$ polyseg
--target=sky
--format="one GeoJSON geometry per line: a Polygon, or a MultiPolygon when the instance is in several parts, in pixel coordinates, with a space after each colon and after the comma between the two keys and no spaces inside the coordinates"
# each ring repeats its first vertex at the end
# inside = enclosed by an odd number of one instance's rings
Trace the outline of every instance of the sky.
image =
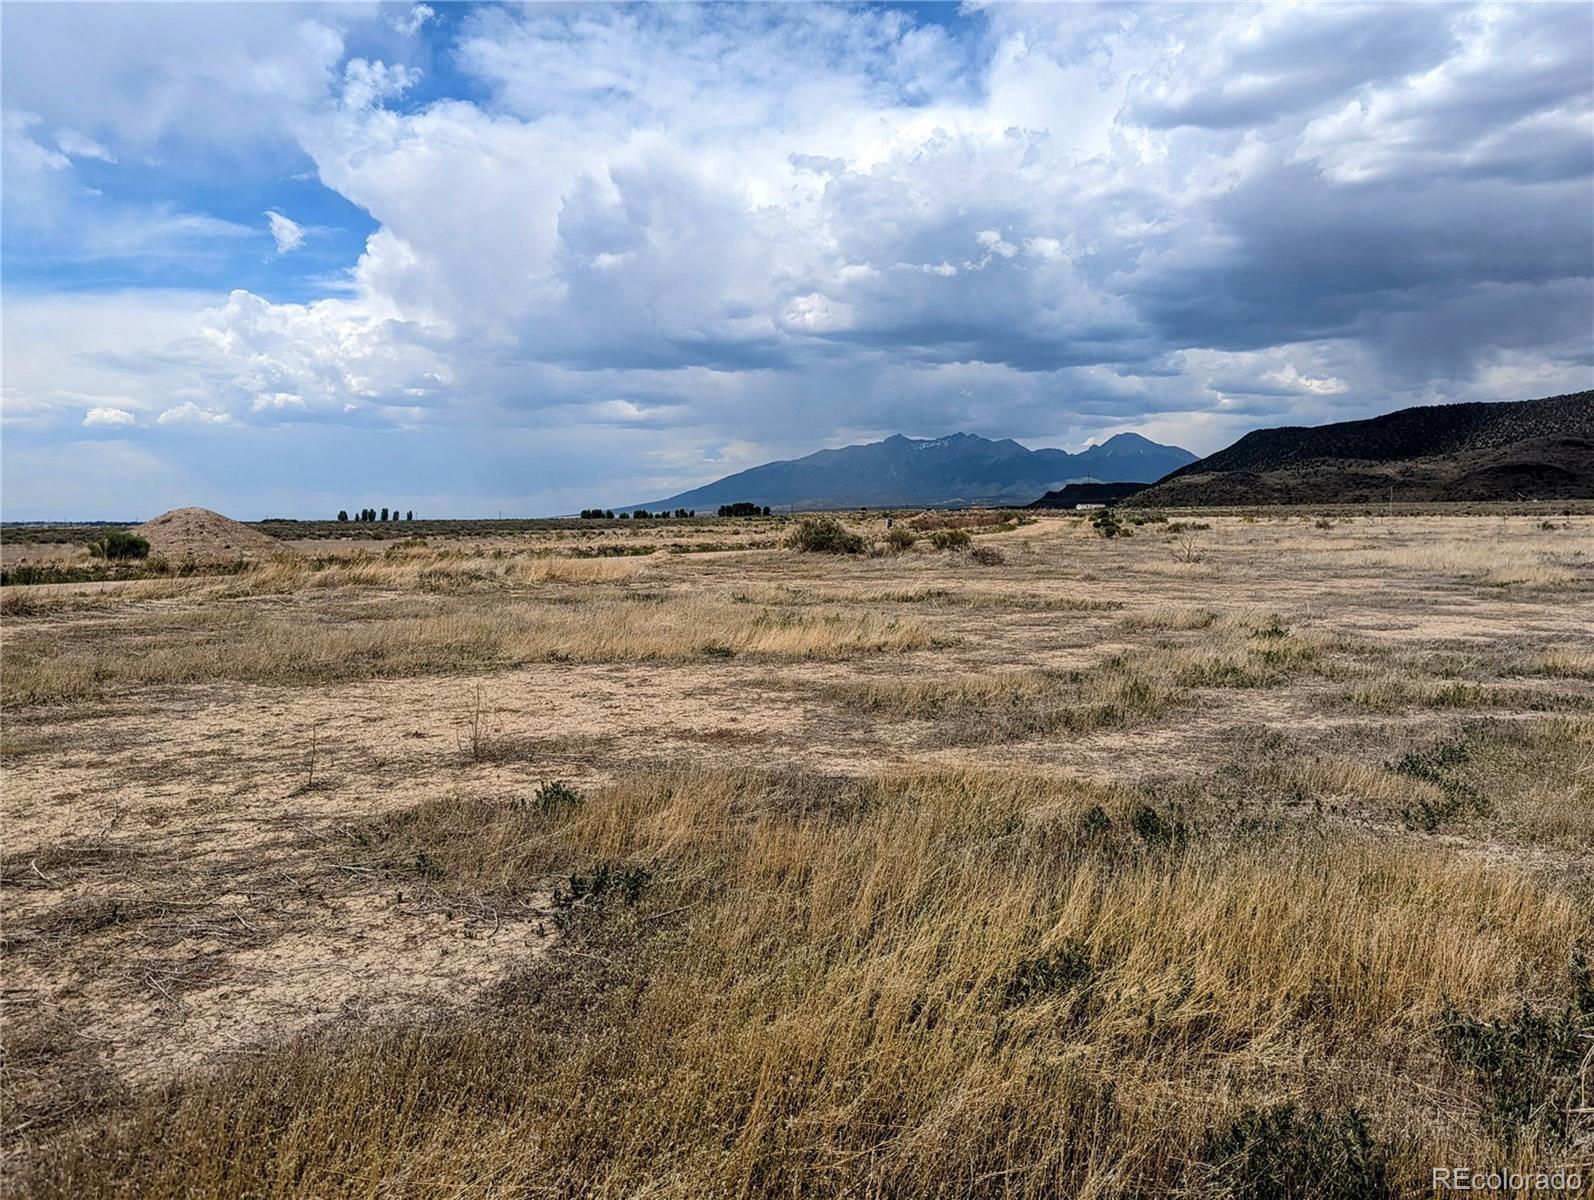
{"type": "Polygon", "coordinates": [[[6,519],[139,519],[194,503],[246,520],[395,506],[425,516],[545,515],[662,497],[760,462],[886,436],[972,433],[1074,449],[1127,430],[1207,454],[1255,427],[1352,419],[1414,404],[1527,398],[1594,388],[1594,8],[1586,4],[1200,5],[379,5],[6,3],[0,10],[5,153],[0,181],[0,511],[6,519]]]}

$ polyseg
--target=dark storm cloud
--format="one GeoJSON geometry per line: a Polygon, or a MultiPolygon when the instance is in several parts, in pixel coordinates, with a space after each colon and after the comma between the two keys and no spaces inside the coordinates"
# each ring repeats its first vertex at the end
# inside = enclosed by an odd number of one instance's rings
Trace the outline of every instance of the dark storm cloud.
{"type": "MultiPolygon", "coordinates": [[[[375,227],[348,271],[301,284],[305,304],[253,292],[241,261],[223,293],[189,298],[186,316],[154,288],[117,297],[7,294],[7,416],[38,429],[156,441],[169,428],[386,427],[413,433],[517,431],[517,448],[592,440],[620,455],[605,467],[637,494],[665,494],[737,465],[854,436],[958,430],[1077,441],[1131,426],[1205,450],[1260,423],[1338,418],[1426,400],[1517,397],[1589,387],[1594,306],[1594,12],[1588,5],[988,6],[926,18],[909,10],[810,5],[484,8],[401,32],[363,9],[163,9],[157,32],[35,10],[8,24],[43,61],[78,52],[94,67],[80,80],[16,70],[18,38],[7,38],[6,246],[20,246],[44,213],[88,250],[131,219],[114,187],[88,204],[88,188],[133,161],[168,183],[190,233],[217,207],[249,213],[264,244],[263,205],[208,155],[219,136],[233,157],[299,155],[297,174],[375,227]]],[[[157,262],[171,287],[201,287],[174,251],[157,262]]]]}

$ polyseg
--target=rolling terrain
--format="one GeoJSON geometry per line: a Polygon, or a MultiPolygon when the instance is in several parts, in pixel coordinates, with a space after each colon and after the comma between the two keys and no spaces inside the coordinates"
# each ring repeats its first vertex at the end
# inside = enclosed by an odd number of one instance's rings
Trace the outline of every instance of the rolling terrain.
{"type": "Polygon", "coordinates": [[[1326,504],[1573,499],[1594,496],[1594,391],[1526,401],[1427,406],[1404,409],[1375,418],[1315,427],[1288,427],[1254,431],[1222,451],[1179,468],[1133,498],[1133,505],[1151,507],[1276,504],[1326,504]]]}

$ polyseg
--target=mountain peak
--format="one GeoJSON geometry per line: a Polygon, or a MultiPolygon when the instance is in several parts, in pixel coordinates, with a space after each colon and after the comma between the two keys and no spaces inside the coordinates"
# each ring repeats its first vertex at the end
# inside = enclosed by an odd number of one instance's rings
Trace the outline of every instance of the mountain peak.
{"type": "Polygon", "coordinates": [[[710,510],[722,504],[749,502],[785,510],[873,507],[940,507],[1025,505],[1048,491],[1085,479],[1149,483],[1196,458],[1188,452],[1131,435],[1118,435],[1108,443],[1074,454],[1058,449],[1031,450],[1011,438],[996,440],[961,431],[930,439],[894,434],[876,442],[820,451],[798,459],[768,463],[641,507],[710,510]]]}

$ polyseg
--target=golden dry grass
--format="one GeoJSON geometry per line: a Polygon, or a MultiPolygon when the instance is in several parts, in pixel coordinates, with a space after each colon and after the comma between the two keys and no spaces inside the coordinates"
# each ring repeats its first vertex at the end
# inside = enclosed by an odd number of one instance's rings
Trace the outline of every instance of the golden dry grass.
{"type": "Polygon", "coordinates": [[[1485,1012],[1555,991],[1566,948],[1589,927],[1587,902],[1482,861],[1340,833],[1302,839],[1229,831],[1180,846],[1148,844],[1127,832],[1126,798],[1081,784],[1001,773],[920,773],[856,783],[686,771],[629,778],[570,815],[543,816],[475,804],[433,806],[381,831],[377,845],[400,858],[424,848],[455,886],[509,888],[567,864],[641,868],[631,900],[618,887],[576,907],[565,952],[477,1012],[289,1046],[146,1101],[95,1141],[63,1146],[37,1179],[39,1194],[348,1196],[418,1189],[424,1194],[701,1195],[1171,1194],[1184,1185],[1206,1129],[1247,1097],[1355,1095],[1397,1145],[1395,1168],[1409,1177],[1430,1161],[1516,1159],[1455,1110],[1428,1103],[1455,1078],[1429,1046],[1435,1014],[1448,999],[1485,1012]],[[1068,986],[1015,997],[1009,984],[1025,961],[1066,946],[1085,964],[1068,986]],[[1108,814],[1104,832],[1082,824],[1096,808],[1108,814]]]}
{"type": "Polygon", "coordinates": [[[1285,627],[1277,618],[1239,612],[1224,617],[1199,609],[1156,609],[1119,620],[1133,631],[1201,631],[1198,638],[1111,655],[1085,669],[1001,671],[982,674],[893,675],[834,685],[829,692],[839,701],[864,712],[890,713],[936,723],[934,736],[965,742],[1012,740],[1058,732],[1077,733],[1142,724],[1194,702],[1194,689],[1276,687],[1304,673],[1334,677],[1355,671],[1348,656],[1360,646],[1327,631],[1285,627]]]}
{"type": "Polygon", "coordinates": [[[1594,792],[1592,522],[1539,531],[1537,518],[1402,518],[1333,523],[1202,516],[1201,561],[1180,560],[1175,535],[1152,523],[1109,542],[1072,517],[980,532],[1005,558],[990,566],[931,551],[839,559],[752,548],[732,553],[560,558],[583,541],[567,530],[489,546],[441,542],[253,565],[234,577],[4,592],[5,959],[17,1005],[4,1033],[10,1193],[45,1196],[952,1196],[1213,1197],[1239,1186],[1207,1143],[1241,1112],[1286,1101],[1332,1120],[1359,1109],[1394,1196],[1422,1196],[1434,1162],[1537,1166],[1594,1155],[1594,1126],[1573,1112],[1565,1142],[1491,1125],[1491,1094],[1439,1038],[1448,1011],[1504,1020],[1569,1011],[1571,953],[1594,936],[1594,792]],[[273,963],[309,972],[329,956],[383,962],[382,994],[424,977],[436,984],[372,1018],[367,996],[330,987],[236,1045],[220,1034],[293,992],[273,963]],[[492,968],[454,966],[485,944],[510,949],[492,968]],[[537,789],[550,778],[577,784],[583,803],[537,789]],[[162,1050],[195,1066],[178,1074],[152,1067],[162,1050]]]}
{"type": "Polygon", "coordinates": [[[131,687],[218,681],[306,684],[350,678],[394,676],[487,669],[539,661],[663,663],[707,656],[820,659],[922,648],[932,641],[922,624],[867,612],[754,608],[698,598],[670,605],[621,596],[564,604],[524,600],[453,606],[421,615],[374,615],[358,621],[315,624],[292,615],[245,605],[194,610],[175,623],[188,637],[166,636],[149,645],[135,635],[116,640],[93,636],[78,644],[64,644],[49,634],[7,640],[3,696],[10,706],[97,697],[131,687]]]}

